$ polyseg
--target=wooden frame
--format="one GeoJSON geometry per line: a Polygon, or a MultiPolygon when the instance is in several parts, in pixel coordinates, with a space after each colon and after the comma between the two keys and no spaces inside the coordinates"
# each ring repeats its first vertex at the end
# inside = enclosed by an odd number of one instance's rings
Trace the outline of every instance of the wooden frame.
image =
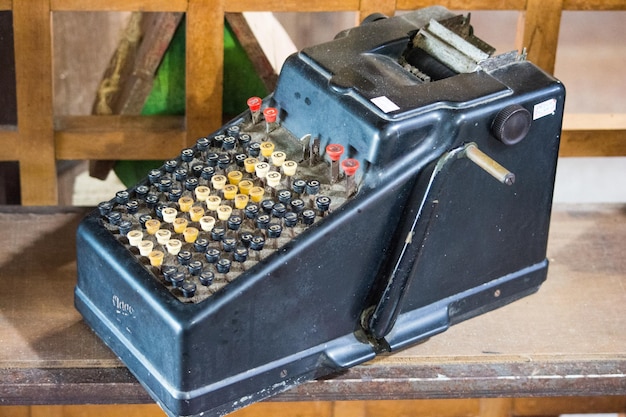
{"type": "MultiPolygon", "coordinates": [[[[183,147],[193,144],[197,138],[219,127],[221,118],[224,13],[248,11],[358,11],[361,19],[375,11],[392,15],[395,10],[407,10],[438,4],[454,9],[519,10],[521,16],[518,26],[517,44],[527,47],[529,59],[549,72],[553,72],[562,10],[626,10],[626,3],[620,0],[333,0],[300,1],[290,0],[268,0],[264,2],[244,0],[43,0],[22,1],[0,0],[0,10],[13,10],[18,127],[0,127],[0,160],[16,160],[20,162],[22,205],[54,205],[58,202],[56,160],[101,158],[122,159],[147,159],[171,157],[183,147]],[[53,117],[52,92],[51,13],[57,11],[185,11],[187,18],[187,38],[186,79],[188,84],[185,118],[114,116],[53,117]]],[[[626,156],[626,115],[610,115],[578,116],[576,121],[566,118],[560,156],[602,155],[607,156],[626,156]]]]}

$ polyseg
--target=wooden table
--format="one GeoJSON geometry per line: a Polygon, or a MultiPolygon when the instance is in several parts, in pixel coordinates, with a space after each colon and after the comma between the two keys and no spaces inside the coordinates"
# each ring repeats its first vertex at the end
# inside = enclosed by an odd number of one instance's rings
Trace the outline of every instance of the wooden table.
{"type": "MultiPolygon", "coordinates": [[[[578,396],[626,395],[626,207],[614,205],[559,206],[554,209],[549,245],[550,268],[548,279],[538,293],[500,309],[459,324],[421,345],[363,364],[333,378],[306,383],[279,396],[275,400],[319,400],[578,396]]],[[[73,289],[76,277],[74,235],[78,223],[86,211],[82,209],[0,207],[0,284],[0,405],[114,403],[147,403],[152,401],[140,385],[116,357],[90,330],[73,307],[73,289]]]]}

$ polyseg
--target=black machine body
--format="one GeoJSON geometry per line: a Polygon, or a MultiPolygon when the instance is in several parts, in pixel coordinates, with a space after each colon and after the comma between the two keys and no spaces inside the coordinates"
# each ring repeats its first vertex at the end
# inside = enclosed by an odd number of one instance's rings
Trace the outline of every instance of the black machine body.
{"type": "Polygon", "coordinates": [[[85,218],[78,229],[76,307],[169,415],[222,415],[306,381],[328,375],[372,359],[381,352],[393,352],[446,330],[450,325],[501,306],[536,291],[547,276],[546,248],[565,92],[562,84],[514,52],[492,57],[493,49],[473,35],[467,19],[436,6],[388,19],[374,20],[340,34],[334,41],[305,49],[287,59],[274,93],[263,100],[262,109],[252,108],[174,159],[85,218]],[[247,179],[265,196],[249,209],[214,179],[221,175],[252,203],[256,197],[240,182],[247,179]],[[267,150],[275,145],[298,171],[294,174],[267,150]],[[211,199],[198,193],[203,185],[222,202],[211,208],[211,199]],[[170,241],[161,240],[149,220],[157,220],[170,241]],[[181,200],[185,195],[204,212],[196,215],[181,200]],[[257,159],[250,171],[242,160],[257,159]],[[251,151],[255,142],[261,153],[251,151]],[[234,137],[235,147],[226,144],[234,137]]]}

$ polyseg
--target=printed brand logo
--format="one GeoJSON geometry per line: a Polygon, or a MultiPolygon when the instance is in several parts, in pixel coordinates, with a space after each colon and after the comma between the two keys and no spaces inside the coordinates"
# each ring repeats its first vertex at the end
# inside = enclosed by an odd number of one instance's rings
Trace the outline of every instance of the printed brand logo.
{"type": "Polygon", "coordinates": [[[129,304],[120,299],[117,295],[113,295],[112,300],[112,302],[117,314],[121,314],[125,316],[133,315],[134,311],[133,307],[129,304]]]}

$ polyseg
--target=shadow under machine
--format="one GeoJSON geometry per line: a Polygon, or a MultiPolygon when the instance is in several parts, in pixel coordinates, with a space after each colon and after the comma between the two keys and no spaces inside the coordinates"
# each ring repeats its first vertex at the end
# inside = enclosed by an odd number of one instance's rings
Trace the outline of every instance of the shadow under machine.
{"type": "Polygon", "coordinates": [[[224,414],[308,380],[331,374],[372,359],[381,352],[393,352],[446,330],[449,326],[535,292],[547,276],[546,246],[564,100],[564,86],[515,52],[494,56],[492,47],[474,36],[468,19],[437,6],[390,18],[372,16],[360,26],[341,33],[331,42],[305,49],[286,60],[275,91],[265,99],[252,98],[247,111],[148,174],[143,181],[103,203],[82,221],[77,234],[78,281],[75,292],[76,306],[93,329],[121,359],[169,415],[224,414]]]}

